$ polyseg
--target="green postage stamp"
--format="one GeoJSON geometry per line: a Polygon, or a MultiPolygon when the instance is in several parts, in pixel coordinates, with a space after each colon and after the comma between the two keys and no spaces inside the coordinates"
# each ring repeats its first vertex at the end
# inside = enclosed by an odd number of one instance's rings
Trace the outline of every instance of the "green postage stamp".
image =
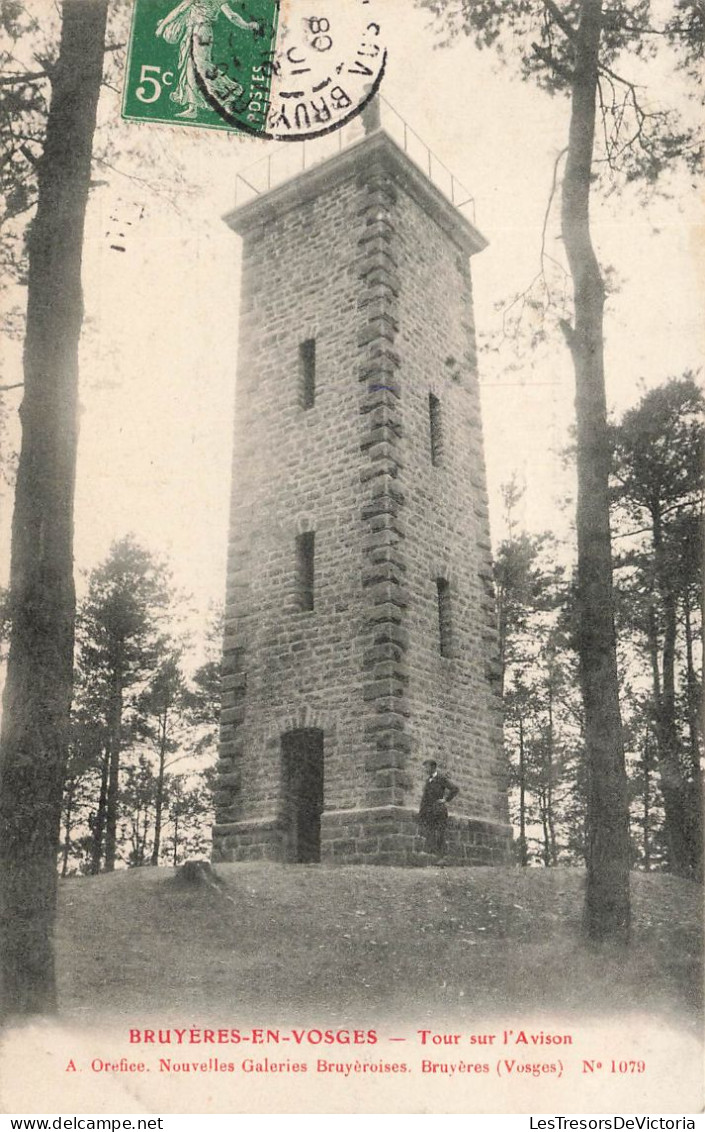
{"type": "Polygon", "coordinates": [[[359,113],[376,92],[384,71],[386,52],[378,10],[383,0],[351,0],[343,6],[338,0],[216,0],[135,0],[123,102],[123,116],[127,119],[217,128],[283,140],[299,140],[335,130],[359,113]]]}

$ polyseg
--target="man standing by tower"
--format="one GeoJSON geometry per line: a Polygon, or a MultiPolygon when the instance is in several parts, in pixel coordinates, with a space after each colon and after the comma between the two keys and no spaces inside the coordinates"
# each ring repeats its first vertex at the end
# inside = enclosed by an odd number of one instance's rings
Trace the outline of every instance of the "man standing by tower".
{"type": "Polygon", "coordinates": [[[423,764],[426,778],[419,810],[419,825],[424,836],[426,852],[442,857],[445,855],[446,830],[448,819],[447,805],[459,792],[459,788],[449,779],[439,772],[436,760],[427,759],[423,764]]]}

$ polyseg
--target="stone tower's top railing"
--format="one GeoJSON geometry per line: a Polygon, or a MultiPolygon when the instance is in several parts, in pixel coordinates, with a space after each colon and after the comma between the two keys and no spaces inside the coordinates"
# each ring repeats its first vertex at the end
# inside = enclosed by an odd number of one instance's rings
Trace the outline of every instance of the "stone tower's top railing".
{"type": "MultiPolygon", "coordinates": [[[[285,142],[236,175],[235,192],[235,207],[243,205],[361,140],[367,134],[363,115],[358,115],[349,123],[333,133],[295,144],[285,142]]],[[[462,214],[475,224],[475,200],[467,189],[432,151],[411,126],[398,114],[387,100],[379,96],[379,115],[377,128],[386,132],[462,214]]]]}

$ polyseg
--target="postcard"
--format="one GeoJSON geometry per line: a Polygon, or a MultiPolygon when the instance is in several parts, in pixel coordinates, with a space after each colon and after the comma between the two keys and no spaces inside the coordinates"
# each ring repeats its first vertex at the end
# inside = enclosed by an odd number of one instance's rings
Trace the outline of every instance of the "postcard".
{"type": "MultiPolygon", "coordinates": [[[[84,214],[54,236],[58,259],[80,252],[83,309],[60,287],[44,305],[80,333],[73,547],[78,612],[72,720],[59,841],[58,913],[51,932],[59,1009],[13,1019],[0,1038],[0,1105],[6,1113],[511,1113],[666,1114],[681,1129],[703,1108],[699,534],[704,262],[701,170],[697,167],[698,34],[694,6],[457,0],[108,0],[106,33],[96,31],[102,0],[30,1],[4,18],[3,130],[12,162],[4,187],[7,332],[3,348],[3,585],[10,578],[10,528],[22,433],[58,346],[29,377],[24,313],[49,215],[34,221],[38,195],[86,162],[84,214]],[[51,102],[85,98],[93,81],[97,121],[67,111],[50,146],[46,131],[51,102]],[[611,508],[614,603],[597,546],[610,548],[606,508],[611,508]],[[594,853],[605,888],[586,880],[585,854],[594,853]],[[576,592],[577,562],[591,582],[576,592]]],[[[73,426],[60,397],[41,434],[60,446],[73,426]]]]}

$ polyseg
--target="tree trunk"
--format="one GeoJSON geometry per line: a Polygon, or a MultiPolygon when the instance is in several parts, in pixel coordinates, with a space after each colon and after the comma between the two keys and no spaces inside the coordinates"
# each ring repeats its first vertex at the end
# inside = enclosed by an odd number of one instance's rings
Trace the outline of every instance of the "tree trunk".
{"type": "Polygon", "coordinates": [[[553,696],[553,690],[549,682],[548,695],[548,721],[547,738],[546,793],[547,817],[549,836],[550,862],[552,866],[557,865],[557,851],[555,827],[554,798],[554,781],[555,777],[554,754],[553,696]]]}
{"type": "Polygon", "coordinates": [[[144,866],[146,862],[146,849],[149,831],[149,807],[145,805],[143,817],[142,830],[139,846],[139,867],[144,866]]]}
{"type": "MultiPolygon", "coordinates": [[[[699,876],[702,870],[701,817],[702,805],[699,758],[695,759],[692,775],[686,768],[687,758],[679,730],[676,705],[676,652],[678,619],[677,614],[677,595],[673,583],[673,568],[665,547],[660,513],[657,524],[654,520],[654,541],[656,568],[663,602],[664,624],[663,674],[661,710],[661,726],[665,760],[673,770],[673,777],[678,789],[681,855],[673,864],[674,871],[685,876],[699,876]]],[[[692,643],[688,639],[690,630],[689,618],[686,614],[686,650],[692,652],[692,643]]],[[[690,682],[686,686],[686,706],[690,716],[690,682]]],[[[690,667],[686,673],[690,681],[690,667]]]]}
{"type": "Polygon", "coordinates": [[[677,603],[672,581],[672,571],[664,542],[660,511],[655,507],[652,512],[655,569],[662,602],[663,624],[662,683],[659,709],[661,738],[663,746],[662,757],[673,766],[677,781],[681,781],[680,766],[680,741],[676,716],[676,682],[675,667],[677,632],[677,603]]]}
{"type": "Polygon", "coordinates": [[[77,784],[76,780],[72,780],[69,784],[65,795],[64,804],[65,808],[64,827],[64,838],[62,856],[61,878],[66,878],[68,871],[68,863],[70,854],[73,807],[75,792],[77,784]]]}
{"type": "Polygon", "coordinates": [[[528,858],[526,834],[526,780],[523,718],[520,714],[519,721],[519,798],[520,836],[519,841],[520,863],[524,868],[528,865],[528,858]]]}
{"type": "Polygon", "coordinates": [[[161,842],[161,834],[164,792],[164,784],[167,736],[168,708],[165,707],[160,723],[159,767],[155,803],[155,823],[153,847],[151,858],[151,866],[158,867],[161,842]]]}
{"type": "Polygon", "coordinates": [[[686,825],[681,778],[678,767],[669,756],[669,743],[664,722],[663,694],[659,664],[659,647],[658,628],[654,603],[650,601],[647,620],[647,635],[652,681],[653,714],[657,764],[664,808],[664,830],[668,847],[668,863],[673,871],[680,874],[687,872],[688,849],[686,835],[686,825]]]}
{"type": "Polygon", "coordinates": [[[644,766],[643,818],[643,850],[644,870],[649,872],[651,865],[650,834],[651,806],[651,774],[649,740],[650,736],[648,728],[645,735],[643,762],[644,766]]]}
{"type": "Polygon", "coordinates": [[[690,594],[687,584],[683,592],[684,625],[686,648],[688,725],[690,753],[694,776],[698,778],[700,767],[700,726],[698,706],[698,681],[694,663],[693,634],[691,615],[690,594]]]}
{"type": "MultiPolygon", "coordinates": [[[[677,630],[677,602],[664,541],[661,513],[658,505],[650,508],[656,580],[661,599],[663,621],[662,680],[654,679],[654,702],[658,764],[665,814],[665,827],[669,851],[669,868],[678,875],[691,876],[697,872],[700,853],[699,841],[694,832],[694,816],[689,783],[681,767],[681,745],[676,714],[676,680],[675,669],[677,630]]],[[[658,673],[658,641],[655,624],[655,613],[649,619],[649,643],[652,659],[652,669],[656,663],[658,673]]]]}
{"type": "Polygon", "coordinates": [[[13,518],[10,593],[12,628],[0,745],[0,1002],[6,1014],[52,1013],[57,1007],[52,936],[57,896],[57,862],[72,686],[75,604],[73,573],[73,508],[77,436],[78,345],[82,323],[81,261],[85,216],[91,172],[91,153],[102,74],[107,0],[64,0],[60,52],[52,76],[52,95],[43,154],[38,171],[38,204],[29,242],[28,304],[24,358],[24,398],[21,410],[22,438],[13,518]]]}
{"type": "Polygon", "coordinates": [[[544,787],[539,790],[538,794],[543,837],[543,848],[542,855],[544,867],[549,868],[551,863],[550,846],[550,835],[548,819],[548,806],[546,792],[546,788],[544,787]]]}
{"type": "Polygon", "coordinates": [[[98,807],[92,828],[91,874],[96,875],[100,873],[101,863],[103,855],[103,847],[106,819],[109,757],[107,746],[103,756],[98,807]]]}
{"type": "Polygon", "coordinates": [[[614,619],[608,483],[611,457],[606,417],[603,328],[604,284],[591,239],[589,210],[594,142],[598,64],[602,17],[602,0],[580,0],[580,21],[576,37],[569,141],[562,200],[562,230],[574,288],[575,327],[565,329],[575,369],[576,400],[578,494],[577,511],[578,564],[578,646],[585,717],[586,752],[588,769],[588,861],[585,915],[585,927],[589,939],[628,942],[630,929],[628,800],[620,714],[614,619]]]}
{"type": "Polygon", "coordinates": [[[698,707],[698,684],[693,655],[693,637],[689,591],[686,585],[683,596],[686,649],[687,679],[686,688],[689,740],[692,781],[689,783],[692,815],[692,840],[695,852],[694,871],[696,877],[702,878],[703,866],[702,846],[703,842],[703,778],[700,763],[700,723],[698,707]]]}
{"type": "Polygon", "coordinates": [[[121,733],[122,727],[123,695],[121,675],[115,675],[111,694],[108,750],[109,754],[106,811],[105,862],[105,871],[114,871],[117,849],[117,821],[119,786],[119,773],[122,738],[121,733]]]}

